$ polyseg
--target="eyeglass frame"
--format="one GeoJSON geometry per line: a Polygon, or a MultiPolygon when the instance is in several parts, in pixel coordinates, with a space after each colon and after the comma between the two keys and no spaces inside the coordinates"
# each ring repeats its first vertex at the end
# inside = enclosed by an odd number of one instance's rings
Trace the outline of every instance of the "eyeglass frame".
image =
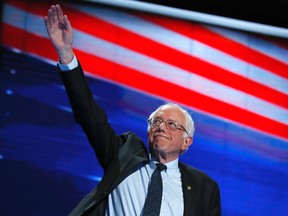
{"type": "Polygon", "coordinates": [[[185,129],[185,127],[179,123],[176,122],[172,120],[164,120],[160,118],[156,117],[157,118],[151,118],[147,119],[147,121],[150,126],[150,127],[154,128],[156,127],[160,127],[160,125],[164,122],[167,129],[172,131],[181,130],[187,133],[187,135],[189,135],[187,129],[185,129]],[[153,120],[156,119],[160,121],[160,123],[158,124],[153,124],[152,121],[153,120]],[[173,123],[175,125],[175,129],[171,128],[168,123],[173,123]]]}

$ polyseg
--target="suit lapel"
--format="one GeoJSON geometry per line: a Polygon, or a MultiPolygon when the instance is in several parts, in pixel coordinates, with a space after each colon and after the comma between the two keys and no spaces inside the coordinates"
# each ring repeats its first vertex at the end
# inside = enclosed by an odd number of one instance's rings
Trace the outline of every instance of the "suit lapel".
{"type": "Polygon", "coordinates": [[[196,216],[196,209],[200,207],[195,206],[197,205],[197,201],[196,198],[198,197],[197,194],[198,189],[194,188],[196,186],[195,183],[193,175],[192,175],[186,167],[186,165],[185,165],[180,162],[179,165],[181,174],[182,186],[183,193],[184,199],[184,216],[190,216],[194,215],[196,216]]]}
{"type": "Polygon", "coordinates": [[[142,163],[149,161],[147,151],[144,144],[135,134],[131,133],[126,133],[121,136],[125,136],[125,144],[120,148],[119,153],[115,159],[111,163],[99,185],[96,197],[97,202],[103,199],[124,179],[138,166],[142,163]]]}

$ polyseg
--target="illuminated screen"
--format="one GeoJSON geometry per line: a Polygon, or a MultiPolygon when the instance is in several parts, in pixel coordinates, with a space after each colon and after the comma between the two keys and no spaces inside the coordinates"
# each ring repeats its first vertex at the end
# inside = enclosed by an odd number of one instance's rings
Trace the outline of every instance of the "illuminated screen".
{"type": "MultiPolygon", "coordinates": [[[[69,18],[74,29],[74,42],[75,54],[80,61],[96,101],[107,112],[110,123],[118,134],[132,130],[146,142],[147,116],[160,105],[167,102],[176,102],[189,110],[195,120],[196,130],[193,144],[185,154],[180,157],[181,161],[205,172],[219,183],[221,197],[223,216],[256,216],[287,215],[288,204],[288,40],[185,20],[135,10],[94,4],[74,4],[62,3],[62,8],[69,18]]],[[[50,2],[9,0],[2,4],[0,92],[0,201],[1,215],[16,215],[59,216],[66,215],[101,179],[103,172],[81,128],[76,124],[63,86],[56,68],[57,56],[48,39],[43,21],[49,7],[50,2]]]]}

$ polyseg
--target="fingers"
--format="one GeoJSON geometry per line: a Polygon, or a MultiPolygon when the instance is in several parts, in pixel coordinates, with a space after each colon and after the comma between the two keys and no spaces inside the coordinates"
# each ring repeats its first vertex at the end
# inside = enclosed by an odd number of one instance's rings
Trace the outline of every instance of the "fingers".
{"type": "Polygon", "coordinates": [[[45,17],[44,19],[46,26],[52,27],[53,24],[60,21],[63,21],[63,13],[61,8],[60,5],[56,4],[58,5],[52,5],[51,7],[48,11],[47,18],[45,17]]]}
{"type": "Polygon", "coordinates": [[[52,28],[51,27],[49,20],[47,16],[45,16],[44,19],[45,26],[48,32],[48,28],[52,28]]]}
{"type": "Polygon", "coordinates": [[[61,21],[63,20],[63,13],[60,5],[58,3],[54,8],[57,15],[58,20],[61,21]]]}
{"type": "Polygon", "coordinates": [[[47,19],[45,16],[44,22],[45,20],[45,24],[49,24],[49,28],[50,27],[55,23],[55,14],[56,16],[54,8],[56,6],[52,5],[50,9],[48,10],[47,19]]]}

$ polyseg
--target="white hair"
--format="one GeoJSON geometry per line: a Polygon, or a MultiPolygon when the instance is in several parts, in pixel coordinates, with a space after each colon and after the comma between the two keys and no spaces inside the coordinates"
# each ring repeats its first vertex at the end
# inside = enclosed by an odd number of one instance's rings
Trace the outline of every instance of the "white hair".
{"type": "MultiPolygon", "coordinates": [[[[178,108],[184,114],[185,118],[185,122],[186,122],[184,126],[188,133],[188,137],[189,136],[193,137],[195,129],[194,122],[191,115],[188,111],[177,104],[173,103],[166,103],[168,104],[164,104],[158,107],[155,111],[151,113],[148,119],[149,119],[153,118],[157,111],[158,111],[167,106],[172,107],[178,108]]],[[[148,123],[148,131],[150,130],[150,126],[148,123]]]]}

